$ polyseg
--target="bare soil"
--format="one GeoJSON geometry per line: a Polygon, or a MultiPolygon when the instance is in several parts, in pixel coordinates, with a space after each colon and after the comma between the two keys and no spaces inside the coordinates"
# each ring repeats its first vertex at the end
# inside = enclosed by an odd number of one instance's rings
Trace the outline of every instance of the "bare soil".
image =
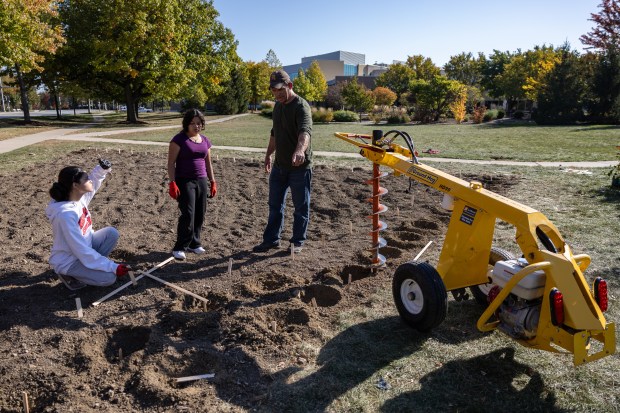
{"type": "MultiPolygon", "coordinates": [[[[389,244],[380,251],[387,257],[387,269],[374,273],[369,269],[370,187],[363,182],[370,177],[370,168],[317,165],[314,170],[312,208],[308,242],[301,254],[292,257],[285,248],[261,254],[251,253],[252,246],[260,242],[267,215],[267,178],[259,161],[220,157],[214,164],[220,192],[209,204],[203,236],[205,255],[189,255],[185,262],[174,261],[154,271],[154,275],[210,300],[206,308],[201,301],[146,277],[96,307],[91,304],[127,281],[123,280],[108,288],[87,287],[74,292],[64,288],[47,263],[53,236],[43,210],[49,200],[48,190],[61,168],[74,163],[88,169],[101,156],[113,162],[113,171],[91,203],[95,230],[111,224],[119,229],[121,238],[112,258],[129,264],[136,270],[147,270],[170,257],[176,231],[178,209],[167,193],[164,153],[85,149],[0,178],[0,237],[4,242],[0,254],[0,412],[22,412],[23,392],[27,393],[32,412],[284,411],[287,401],[273,395],[272,386],[286,387],[286,378],[312,362],[303,346],[322,346],[337,333],[335,326],[340,312],[365,306],[372,295],[390,285],[391,274],[398,265],[413,258],[430,240],[441,241],[450,216],[440,208],[441,194],[415,184],[410,194],[408,179],[386,176],[381,183],[391,191],[381,201],[391,209],[383,218],[390,228],[382,234],[389,244]],[[178,384],[175,378],[211,373],[215,377],[178,384]],[[84,315],[79,319],[75,299],[80,298],[84,315]]],[[[511,181],[478,176],[491,189],[499,193],[511,181]]],[[[290,238],[292,207],[289,202],[283,240],[290,238]]]]}

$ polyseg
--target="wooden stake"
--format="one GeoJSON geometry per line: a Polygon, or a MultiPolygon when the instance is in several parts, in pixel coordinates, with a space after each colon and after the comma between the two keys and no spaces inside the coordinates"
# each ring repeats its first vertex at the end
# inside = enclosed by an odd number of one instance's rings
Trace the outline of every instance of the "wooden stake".
{"type": "Polygon", "coordinates": [[[22,399],[24,410],[25,413],[30,413],[28,396],[27,392],[23,391],[22,392],[22,399]]]}
{"type": "Polygon", "coordinates": [[[414,204],[414,196],[412,192],[411,199],[411,205],[413,208],[414,204]]]}
{"type": "Polygon", "coordinates": [[[228,274],[229,276],[232,275],[233,258],[231,258],[229,259],[228,270],[228,274]]]}
{"type": "Polygon", "coordinates": [[[76,297],[75,300],[77,309],[78,317],[78,318],[82,318],[83,316],[83,311],[81,303],[81,299],[78,297],[76,297]]]}
{"type": "Polygon", "coordinates": [[[352,274],[349,274],[348,277],[347,285],[351,284],[352,282],[352,274]]]}
{"type": "Polygon", "coordinates": [[[137,286],[137,282],[135,278],[134,273],[133,271],[129,271],[129,273],[128,274],[134,287],[137,286]]]}
{"type": "Polygon", "coordinates": [[[311,302],[312,307],[315,309],[317,308],[317,303],[315,297],[312,297],[311,302]]]}
{"type": "Polygon", "coordinates": [[[139,271],[142,274],[150,278],[170,287],[178,290],[197,299],[206,303],[208,303],[208,299],[206,299],[206,298],[193,293],[183,288],[152,275],[151,274],[139,271]]]}
{"type": "Polygon", "coordinates": [[[203,301],[202,303],[203,311],[206,312],[208,311],[207,304],[208,303],[203,301]]]}
{"type": "Polygon", "coordinates": [[[215,374],[204,374],[200,375],[190,376],[178,378],[176,380],[177,383],[191,381],[195,380],[204,379],[214,378],[215,374]]]}
{"type": "MultiPolygon", "coordinates": [[[[132,281],[130,281],[113,291],[107,295],[96,301],[91,305],[96,306],[118,293],[120,291],[132,284],[132,281]]],[[[145,273],[150,273],[170,262],[174,260],[174,257],[169,257],[169,258],[156,265],[145,273]]],[[[144,272],[141,273],[143,274],[136,277],[136,281],[137,281],[144,277],[144,272]]]]}
{"type": "Polygon", "coordinates": [[[123,353],[122,348],[119,348],[118,353],[118,358],[120,362],[123,358],[123,353]]]}
{"type": "Polygon", "coordinates": [[[272,321],[271,324],[271,328],[274,333],[277,333],[277,325],[276,321],[272,321]]]}
{"type": "Polygon", "coordinates": [[[426,245],[418,254],[414,259],[414,261],[417,261],[418,259],[424,252],[433,242],[434,241],[429,241],[426,245]]]}

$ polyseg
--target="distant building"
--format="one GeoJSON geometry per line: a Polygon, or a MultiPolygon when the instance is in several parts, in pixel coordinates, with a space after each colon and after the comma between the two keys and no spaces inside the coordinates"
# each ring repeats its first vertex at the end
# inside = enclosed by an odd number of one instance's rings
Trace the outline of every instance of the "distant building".
{"type": "Polygon", "coordinates": [[[336,51],[334,52],[302,58],[301,63],[284,66],[283,68],[290,76],[293,81],[297,76],[300,68],[306,72],[312,63],[316,60],[326,80],[328,85],[333,85],[337,82],[343,81],[357,75],[359,81],[371,89],[374,88],[374,80],[378,76],[388,70],[388,64],[377,64],[371,65],[365,64],[365,55],[358,53],[342,51],[336,51]]]}

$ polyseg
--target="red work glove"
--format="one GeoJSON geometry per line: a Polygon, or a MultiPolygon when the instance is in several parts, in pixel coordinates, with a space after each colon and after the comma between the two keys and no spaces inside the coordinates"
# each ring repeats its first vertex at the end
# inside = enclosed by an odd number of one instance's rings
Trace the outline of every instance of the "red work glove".
{"type": "Polygon", "coordinates": [[[216,196],[217,192],[217,185],[216,181],[211,181],[210,194],[210,198],[214,198],[216,196]]]}
{"type": "Polygon", "coordinates": [[[180,195],[180,191],[175,181],[171,181],[169,184],[169,194],[172,198],[176,200],[180,195]]]}
{"type": "Polygon", "coordinates": [[[124,264],[119,264],[117,268],[115,273],[117,277],[119,277],[126,276],[129,272],[129,266],[128,266],[124,264]]]}

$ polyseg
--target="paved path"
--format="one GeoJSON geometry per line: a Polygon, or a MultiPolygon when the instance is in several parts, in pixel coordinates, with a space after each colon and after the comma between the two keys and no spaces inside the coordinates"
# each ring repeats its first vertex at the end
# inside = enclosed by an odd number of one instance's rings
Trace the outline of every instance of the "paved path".
{"type": "MultiPolygon", "coordinates": [[[[82,127],[56,129],[35,134],[0,141],[0,153],[6,153],[27,146],[49,140],[60,140],[142,145],[168,146],[168,142],[158,142],[123,139],[105,138],[108,136],[157,130],[178,129],[179,125],[167,126],[118,129],[107,131],[72,133],[77,130],[86,129],[82,127]]],[[[618,160],[606,161],[559,162],[528,162],[497,160],[472,160],[432,157],[419,158],[424,162],[453,163],[460,163],[490,165],[525,166],[581,168],[607,168],[617,164],[618,160]]],[[[361,156],[356,152],[352,153],[338,152],[314,151],[315,156],[324,157],[358,158],[361,156]]],[[[228,150],[241,152],[264,153],[266,148],[258,148],[227,146],[214,146],[214,149],[228,150]]],[[[217,123],[227,121],[248,114],[240,114],[207,121],[207,123],[217,123]]],[[[93,119],[97,120],[101,115],[95,115],[93,119]]],[[[95,123],[88,126],[95,126],[95,123]]]]}

